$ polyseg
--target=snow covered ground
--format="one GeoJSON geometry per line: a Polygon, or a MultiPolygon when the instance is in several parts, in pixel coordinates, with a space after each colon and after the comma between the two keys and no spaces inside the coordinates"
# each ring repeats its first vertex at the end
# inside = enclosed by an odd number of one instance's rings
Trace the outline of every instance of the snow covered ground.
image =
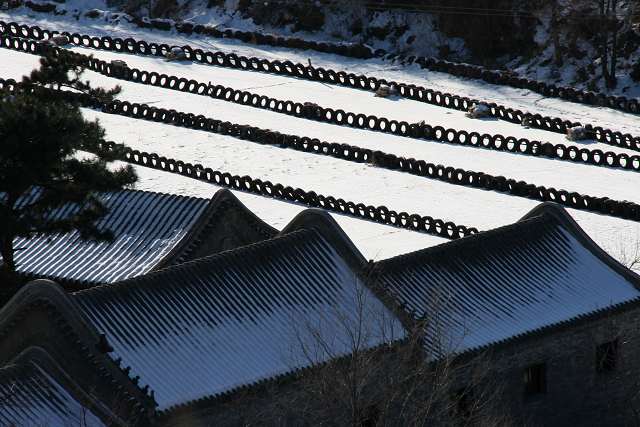
{"type": "MultiPolygon", "coordinates": [[[[369,12],[365,9],[347,2],[339,8],[325,7],[324,25],[316,31],[302,31],[293,23],[285,24],[281,22],[274,27],[274,19],[253,19],[238,11],[238,0],[229,0],[215,7],[210,0],[176,0],[179,7],[172,16],[194,23],[246,31],[261,31],[266,33],[334,43],[347,42],[364,43],[377,49],[401,53],[405,55],[435,56],[453,60],[471,60],[471,51],[464,39],[441,33],[437,15],[429,13],[408,13],[398,10],[369,12]],[[362,30],[354,32],[354,25],[362,30]]],[[[563,25],[556,27],[563,56],[562,64],[558,67],[552,60],[555,56],[555,45],[552,26],[552,6],[546,3],[531,8],[537,21],[532,30],[524,29],[527,25],[522,26],[521,31],[534,31],[532,42],[535,46],[532,55],[498,58],[497,62],[507,69],[513,70],[526,77],[562,85],[601,90],[611,94],[638,98],[640,94],[640,87],[630,76],[631,67],[637,62],[640,51],[631,43],[631,50],[625,35],[621,37],[618,46],[626,54],[618,55],[616,78],[618,82],[616,89],[606,89],[599,68],[600,57],[597,46],[591,41],[586,41],[574,25],[563,25]]],[[[75,19],[82,25],[103,25],[102,21],[108,21],[119,27],[122,32],[128,32],[129,24],[117,7],[108,7],[109,0],[60,0],[56,10],[67,13],[63,20],[75,19]],[[81,15],[85,12],[92,9],[100,11],[100,17],[92,20],[81,15]]],[[[597,13],[588,0],[558,0],[558,21],[571,22],[577,14],[597,13]]],[[[618,5],[618,16],[621,21],[630,20],[630,2],[623,2],[618,5]]],[[[150,2],[140,2],[139,16],[150,15],[147,6],[150,2]]],[[[35,14],[30,9],[23,7],[11,12],[20,15],[35,14]]],[[[167,37],[160,31],[155,31],[162,37],[167,37]]]]}
{"type": "MultiPolygon", "coordinates": [[[[354,201],[440,218],[484,230],[514,222],[538,204],[534,201],[498,193],[452,185],[424,178],[320,156],[256,144],[229,137],[85,110],[87,117],[98,118],[106,129],[108,138],[136,148],[242,175],[248,175],[354,201]]],[[[417,140],[310,121],[190,94],[110,79],[93,73],[86,73],[89,79],[102,86],[122,85],[124,90],[120,98],[285,132],[371,148],[441,164],[494,174],[556,188],[640,203],[640,196],[637,192],[638,173],[417,140]]],[[[341,69],[414,83],[448,92],[497,102],[528,111],[570,119],[640,135],[639,117],[603,108],[590,107],[542,97],[530,92],[456,78],[440,73],[426,73],[416,67],[392,69],[379,60],[357,61],[326,54],[257,47],[225,39],[214,41],[126,29],[122,26],[98,28],[95,21],[70,21],[48,15],[10,16],[0,14],[0,19],[36,24],[44,27],[99,35],[109,33],[177,44],[185,43],[252,56],[305,61],[310,58],[314,65],[341,69]]],[[[430,124],[567,144],[562,135],[531,129],[497,120],[478,121],[465,118],[463,113],[404,99],[395,100],[375,98],[368,92],[266,74],[193,64],[166,63],[160,59],[91,51],[97,57],[105,59],[122,58],[131,66],[229,86],[275,97],[410,121],[426,120],[430,124]]],[[[443,239],[341,216],[335,217],[367,258],[379,259],[441,243],[443,239]]],[[[594,239],[614,256],[625,258],[635,252],[640,238],[640,224],[596,214],[569,210],[571,214],[594,239]]],[[[139,167],[139,189],[209,197],[218,189],[214,186],[179,176],[139,167]]],[[[239,192],[240,199],[259,216],[279,229],[304,207],[239,192]]],[[[37,65],[38,57],[0,49],[0,78],[19,78],[37,65]]],[[[620,152],[625,150],[594,143],[588,147],[620,152]]]]}
{"type": "MultiPolygon", "coordinates": [[[[216,39],[194,35],[188,36],[174,32],[142,30],[124,22],[116,25],[82,17],[76,20],[69,17],[34,13],[22,8],[10,13],[0,11],[0,19],[6,21],[10,20],[62,31],[85,33],[99,36],[108,35],[115,37],[136,37],[151,41],[176,45],[187,44],[209,50],[220,50],[246,56],[253,56],[270,59],[288,59],[295,62],[306,63],[309,58],[315,66],[339,69],[360,74],[373,75],[387,79],[416,84],[438,90],[503,104],[510,107],[587,123],[591,123],[625,132],[638,134],[638,117],[604,107],[595,107],[572,103],[553,98],[548,98],[528,90],[488,84],[484,82],[453,77],[447,74],[423,70],[416,65],[406,67],[393,65],[380,59],[360,60],[312,51],[287,49],[275,47],[250,45],[233,39],[216,39]]],[[[73,0],[85,10],[99,6],[102,0],[92,0],[85,5],[85,0],[73,0]]]]}

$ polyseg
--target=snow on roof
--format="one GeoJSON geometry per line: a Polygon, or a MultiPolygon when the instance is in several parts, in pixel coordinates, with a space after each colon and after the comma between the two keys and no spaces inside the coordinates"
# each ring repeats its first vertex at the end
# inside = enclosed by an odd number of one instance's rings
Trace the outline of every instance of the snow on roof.
{"type": "MultiPolygon", "coordinates": [[[[84,286],[101,283],[109,283],[146,273],[154,268],[185,236],[193,225],[198,221],[209,203],[207,199],[146,192],[125,190],[120,192],[102,194],[100,197],[110,212],[97,223],[100,230],[112,230],[115,240],[108,242],[82,241],[78,232],[52,235],[40,235],[30,238],[16,238],[13,245],[17,248],[15,257],[19,272],[32,276],[51,278],[64,282],[80,283],[84,286]]],[[[51,215],[71,215],[76,207],[70,204],[58,210],[51,215]]]]}
{"type": "Polygon", "coordinates": [[[427,345],[436,353],[462,352],[486,346],[636,299],[640,296],[640,278],[614,261],[592,242],[561,208],[542,205],[518,223],[378,263],[380,284],[417,317],[425,316],[427,323],[427,345]]]}
{"type": "MultiPolygon", "coordinates": [[[[399,319],[386,308],[378,293],[385,290],[410,316],[427,320],[426,341],[430,354],[459,353],[489,346],[639,299],[640,278],[610,258],[588,238],[562,208],[545,203],[515,224],[373,264],[375,270],[365,275],[366,261],[327,213],[310,210],[298,216],[278,237],[109,285],[99,286],[73,294],[63,294],[70,307],[78,308],[90,329],[105,335],[114,359],[120,359],[138,384],[152,391],[161,412],[200,400],[214,398],[345,355],[355,348],[349,337],[361,323],[364,344],[359,349],[390,343],[406,336],[399,319]]],[[[42,286],[31,285],[33,290],[46,291],[42,286]]]]}
{"type": "Polygon", "coordinates": [[[28,356],[20,358],[19,362],[0,368],[0,425],[7,426],[45,426],[58,427],[76,425],[95,427],[105,425],[92,411],[86,408],[62,385],[54,378],[55,374],[50,371],[46,363],[43,364],[39,357],[32,358],[28,356]]]}
{"type": "Polygon", "coordinates": [[[114,350],[113,357],[118,357],[153,391],[161,411],[202,398],[218,396],[242,386],[278,376],[350,353],[356,346],[349,338],[361,320],[365,328],[361,331],[365,348],[400,339],[405,335],[401,324],[365,286],[332,245],[316,231],[300,230],[274,239],[171,268],[114,285],[99,287],[77,293],[73,297],[94,327],[106,335],[114,350]]]}

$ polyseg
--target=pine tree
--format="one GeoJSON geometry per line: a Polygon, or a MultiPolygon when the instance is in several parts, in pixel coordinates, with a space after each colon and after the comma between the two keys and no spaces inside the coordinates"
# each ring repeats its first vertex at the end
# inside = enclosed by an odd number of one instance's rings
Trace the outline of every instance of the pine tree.
{"type": "Polygon", "coordinates": [[[97,121],[88,121],[83,117],[78,103],[60,95],[57,89],[64,89],[109,101],[121,91],[119,87],[109,90],[94,88],[87,82],[80,80],[84,71],[81,59],[74,55],[63,53],[42,58],[40,68],[23,78],[21,89],[16,93],[0,92],[0,186],[0,293],[6,294],[20,282],[16,270],[14,239],[18,237],[27,238],[39,233],[47,234],[77,230],[84,239],[108,240],[113,237],[109,232],[98,230],[95,223],[108,212],[96,193],[101,192],[116,191],[133,184],[138,179],[131,166],[114,168],[108,164],[115,159],[115,153],[105,153],[99,149],[105,133],[97,121]],[[76,204],[78,208],[75,214],[65,218],[53,218],[52,211],[68,203],[76,204]]]}

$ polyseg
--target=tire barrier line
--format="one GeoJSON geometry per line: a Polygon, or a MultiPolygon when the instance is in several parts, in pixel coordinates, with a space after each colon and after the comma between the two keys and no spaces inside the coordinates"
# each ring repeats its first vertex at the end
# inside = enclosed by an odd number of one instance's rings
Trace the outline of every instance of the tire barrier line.
{"type": "Polygon", "coordinates": [[[458,77],[479,80],[492,84],[510,87],[517,89],[526,89],[549,98],[555,98],[570,102],[591,106],[600,106],[627,113],[636,115],[640,114],[640,100],[621,96],[607,95],[601,92],[585,91],[567,86],[561,86],[542,81],[525,78],[508,71],[491,70],[483,67],[469,64],[451,62],[432,57],[421,57],[414,60],[421,68],[436,72],[441,72],[458,77]]]}
{"type": "Polygon", "coordinates": [[[331,143],[307,137],[285,134],[256,127],[220,121],[203,116],[123,101],[115,101],[103,107],[102,112],[181,127],[230,136],[241,140],[335,158],[356,163],[367,163],[379,168],[410,174],[440,181],[450,184],[496,192],[543,202],[551,201],[573,209],[602,214],[629,220],[640,221],[640,205],[632,202],[611,200],[606,197],[596,197],[528,183],[524,181],[446,166],[412,158],[406,158],[383,152],[346,144],[331,143]]]}
{"type": "Polygon", "coordinates": [[[580,148],[574,145],[544,143],[523,138],[519,139],[497,135],[483,134],[421,123],[412,123],[338,109],[327,108],[319,105],[295,102],[261,95],[220,85],[211,85],[177,76],[171,76],[134,68],[115,70],[108,62],[78,54],[71,53],[86,58],[88,69],[106,76],[118,79],[191,94],[198,95],[236,104],[329,124],[417,139],[486,149],[496,151],[505,151],[516,154],[529,155],[598,166],[623,169],[640,172],[640,155],[633,155],[580,148]]]}
{"type": "MultiPolygon", "coordinates": [[[[103,141],[101,149],[110,151],[118,160],[129,163],[177,174],[213,184],[217,186],[275,199],[299,204],[312,208],[317,208],[358,219],[453,240],[479,233],[477,228],[457,224],[441,219],[389,209],[384,205],[375,206],[346,200],[280,184],[244,175],[233,175],[227,172],[206,168],[202,165],[164,157],[156,153],[142,152],[114,142],[103,141]]],[[[64,91],[56,91],[71,101],[77,101],[99,107],[101,102],[86,95],[64,91]]],[[[20,84],[11,79],[0,79],[0,90],[14,93],[20,89],[20,84]]]]}
{"type": "MultiPolygon", "coordinates": [[[[383,205],[377,206],[354,202],[331,196],[326,196],[313,191],[309,191],[251,177],[247,175],[241,176],[207,168],[200,164],[194,164],[164,157],[154,153],[141,152],[128,147],[119,149],[123,152],[120,160],[128,163],[177,174],[213,184],[217,186],[298,204],[380,224],[436,236],[452,240],[478,233],[477,228],[460,225],[440,219],[392,210],[383,205]]],[[[113,149],[117,144],[111,142],[104,144],[103,149],[113,149]]]]}
{"type": "MultiPolygon", "coordinates": [[[[635,114],[640,114],[640,100],[623,96],[612,96],[601,93],[580,90],[570,87],[556,85],[536,80],[521,77],[511,72],[494,70],[480,66],[443,60],[433,57],[422,57],[391,54],[382,49],[374,50],[362,44],[349,45],[327,42],[320,42],[261,33],[229,29],[221,30],[217,28],[186,22],[176,22],[172,24],[162,20],[153,19],[149,20],[134,18],[133,23],[142,28],[153,28],[166,31],[174,29],[179,33],[190,35],[194,33],[219,38],[232,38],[247,43],[253,43],[259,45],[277,46],[295,49],[307,49],[359,59],[369,59],[375,57],[383,57],[388,60],[397,60],[404,65],[416,63],[423,69],[450,74],[459,77],[484,81],[491,84],[501,85],[519,89],[527,89],[545,96],[588,105],[603,106],[620,111],[635,114]]],[[[16,30],[20,29],[20,24],[10,23],[16,25],[16,30]]]]}
{"type": "Polygon", "coordinates": [[[326,196],[314,191],[309,191],[251,177],[247,175],[236,175],[183,161],[164,157],[156,153],[143,152],[112,142],[105,142],[101,149],[110,150],[118,149],[122,154],[118,156],[119,160],[129,163],[154,169],[177,174],[213,184],[217,186],[302,205],[312,208],[317,208],[358,219],[431,235],[453,240],[478,233],[477,228],[460,225],[440,219],[392,210],[383,205],[376,206],[353,202],[331,196],[326,196]]]}
{"type": "MultiPolygon", "coordinates": [[[[640,172],[640,155],[631,155],[596,149],[580,148],[574,145],[544,143],[527,139],[469,132],[422,123],[413,125],[403,121],[390,120],[386,118],[349,112],[339,109],[324,108],[315,104],[310,105],[282,100],[218,85],[213,86],[194,80],[136,69],[124,68],[118,69],[108,62],[70,51],[56,48],[58,54],[65,53],[85,60],[88,69],[106,76],[127,81],[209,97],[224,101],[310,120],[342,126],[373,131],[432,142],[437,142],[538,157],[612,168],[640,172]]],[[[40,46],[33,42],[12,38],[11,48],[34,54],[40,54],[40,46]]],[[[4,36],[0,36],[1,43],[4,36]]]]}
{"type": "MultiPolygon", "coordinates": [[[[123,101],[114,101],[106,104],[94,98],[65,91],[55,91],[62,96],[80,102],[85,106],[108,113],[181,127],[225,135],[259,144],[276,146],[314,154],[327,156],[357,163],[368,163],[380,168],[407,173],[441,181],[446,183],[497,192],[544,202],[549,201],[574,209],[597,213],[628,220],[640,221],[640,205],[632,202],[612,200],[606,197],[596,197],[554,188],[548,188],[509,178],[429,163],[423,160],[400,157],[379,151],[375,151],[345,144],[329,143],[310,138],[284,134],[255,127],[224,122],[198,115],[123,101]]],[[[0,79],[0,89],[16,92],[23,86],[10,79],[0,79]]]]}
{"type": "MultiPolygon", "coordinates": [[[[365,90],[375,91],[383,84],[397,87],[399,94],[405,98],[456,110],[465,110],[478,101],[473,99],[432,90],[427,88],[383,79],[328,69],[316,68],[301,64],[294,64],[290,61],[271,61],[254,57],[248,58],[218,51],[208,52],[188,46],[182,46],[187,59],[204,64],[280,75],[365,90]]],[[[74,45],[82,47],[145,56],[164,56],[171,47],[166,44],[149,43],[142,40],[113,38],[106,36],[100,38],[82,34],[44,30],[37,26],[31,27],[13,22],[7,23],[0,21],[0,33],[12,37],[19,37],[37,40],[47,39],[54,34],[66,34],[74,45]]],[[[569,127],[583,126],[592,133],[597,141],[609,145],[640,151],[640,138],[597,126],[534,114],[488,102],[492,116],[512,123],[521,124],[525,118],[530,127],[558,133],[566,133],[569,127]]],[[[4,41],[3,45],[13,43],[4,41]]]]}

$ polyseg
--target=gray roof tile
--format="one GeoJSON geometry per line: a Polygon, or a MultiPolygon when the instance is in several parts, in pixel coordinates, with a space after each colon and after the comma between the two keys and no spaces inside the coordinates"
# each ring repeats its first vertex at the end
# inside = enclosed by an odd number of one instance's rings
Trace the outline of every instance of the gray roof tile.
{"type": "Polygon", "coordinates": [[[639,298],[638,277],[618,264],[593,243],[562,209],[547,206],[538,210],[521,221],[512,225],[381,262],[376,265],[378,283],[417,318],[423,317],[427,323],[427,345],[436,353],[457,353],[483,347],[639,298]]]}
{"type": "Polygon", "coordinates": [[[404,331],[399,322],[362,283],[355,273],[327,240],[315,231],[301,230],[267,241],[178,266],[109,286],[98,287],[74,294],[86,317],[98,331],[105,333],[114,350],[113,357],[121,357],[132,369],[132,375],[139,375],[141,384],[150,385],[161,410],[203,398],[221,395],[237,388],[281,375],[344,355],[353,348],[348,336],[356,327],[358,307],[363,308],[364,346],[369,347],[404,337],[404,331]],[[332,351],[326,353],[321,350],[319,339],[312,337],[316,332],[332,351]]]}
{"type": "MultiPolygon", "coordinates": [[[[151,270],[180,242],[199,219],[209,203],[209,200],[156,193],[136,191],[122,191],[115,193],[109,193],[101,196],[110,211],[98,224],[100,229],[111,229],[115,237],[113,242],[82,241],[78,232],[53,235],[40,235],[27,239],[21,238],[15,239],[16,259],[19,271],[33,277],[42,277],[89,286],[101,283],[109,283],[147,273],[151,270]]],[[[58,210],[54,215],[71,215],[74,209],[72,204],[58,210]]]]}
{"type": "Polygon", "coordinates": [[[84,425],[88,427],[96,427],[106,425],[93,412],[80,403],[66,387],[58,381],[56,373],[51,370],[49,364],[40,357],[32,357],[28,355],[13,364],[0,368],[0,426],[42,426],[59,427],[75,425],[84,425]]]}

